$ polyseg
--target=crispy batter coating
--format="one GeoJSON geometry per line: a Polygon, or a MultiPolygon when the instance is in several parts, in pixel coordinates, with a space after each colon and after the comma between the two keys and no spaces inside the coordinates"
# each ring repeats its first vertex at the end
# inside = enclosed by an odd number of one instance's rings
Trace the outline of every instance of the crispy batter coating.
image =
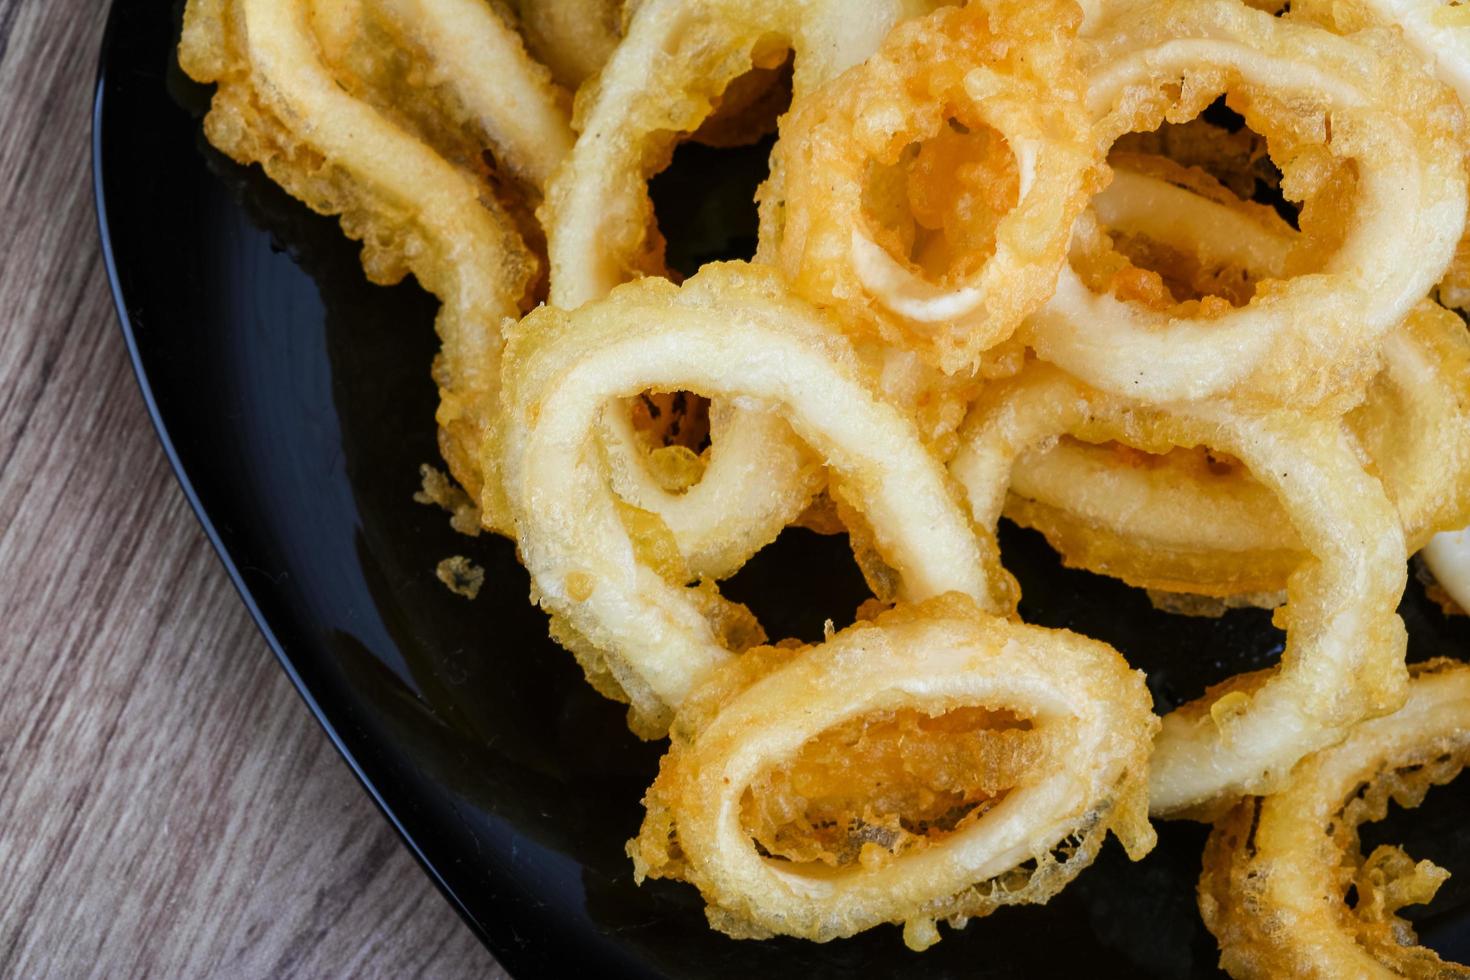
{"type": "Polygon", "coordinates": [[[339,78],[385,114],[405,122],[448,158],[471,169],[484,166],[482,159],[487,152],[496,161],[490,175],[516,181],[520,189],[531,192],[533,206],[552,173],[571,148],[570,95],[552,82],[547,68],[530,58],[514,26],[482,0],[312,0],[315,29],[327,59],[339,68],[339,78]]]}
{"type": "MultiPolygon", "coordinates": [[[[1470,18],[1458,3],[1444,3],[1439,0],[1296,0],[1290,5],[1289,18],[1318,25],[1341,34],[1390,31],[1400,36],[1415,56],[1403,59],[1448,86],[1465,106],[1470,103],[1470,18]]],[[[1449,270],[1439,285],[1439,298],[1447,305],[1464,311],[1470,303],[1470,234],[1459,243],[1449,270]]]]}
{"type": "Polygon", "coordinates": [[[1176,0],[1167,4],[1117,0],[1086,28],[1087,99],[1104,149],[1121,135],[1194,118],[1220,95],[1268,140],[1272,158],[1283,170],[1282,193],[1301,204],[1302,237],[1281,278],[1263,279],[1245,306],[1206,301],[1165,309],[1131,293],[1128,278],[1101,292],[1095,281],[1116,255],[1095,219],[1080,222],[1051,301],[1027,323],[1027,339],[1041,356],[1104,391],[1155,402],[1229,398],[1259,408],[1329,406],[1339,411],[1357,402],[1376,369],[1380,340],[1440,281],[1465,226],[1464,114],[1456,98],[1415,67],[1413,52],[1386,31],[1344,37],[1226,0],[1176,0]]]}
{"type": "Polygon", "coordinates": [[[602,68],[621,39],[624,0],[511,0],[519,15],[519,22],[528,44],[539,60],[550,68],[559,83],[573,91],[602,68]]]}
{"type": "Polygon", "coordinates": [[[792,108],[773,156],[771,178],[761,190],[762,257],[778,266],[801,294],[880,334],[891,346],[918,351],[948,373],[975,373],[985,352],[1008,337],[1050,294],[1072,226],[1102,175],[1086,109],[1074,34],[1078,16],[1074,3],[989,0],[940,10],[897,26],[875,55],[792,108]]]}
{"type": "Polygon", "coordinates": [[[421,489],[412,496],[415,502],[428,505],[436,505],[450,514],[450,525],[454,530],[471,537],[477,537],[482,529],[481,511],[478,505],[462,488],[443,472],[428,464],[420,464],[421,489]]]}
{"type": "Polygon", "coordinates": [[[599,671],[615,675],[632,707],[633,726],[641,732],[658,731],[700,679],[732,656],[701,610],[691,603],[688,570],[677,542],[659,516],[621,501],[592,447],[608,405],[647,388],[687,390],[710,396],[758,399],[773,407],[800,438],[826,460],[845,504],[864,514],[873,530],[876,549],[897,573],[900,597],[916,600],[949,591],[962,591],[1000,613],[1014,608],[1014,583],[999,565],[995,541],[975,535],[954,487],[904,415],[874,396],[861,364],[831,320],[787,294],[772,271],[737,263],[710,265],[680,287],[654,277],[620,287],[606,298],[570,313],[543,306],[514,329],[507,354],[504,394],[506,483],[522,560],[531,572],[540,604],[582,638],[577,649],[600,651],[599,671]],[[635,539],[641,534],[661,543],[663,569],[635,539]],[[629,529],[627,514],[637,513],[640,526],[629,529]]]}
{"type": "Polygon", "coordinates": [[[791,762],[766,769],[748,788],[741,800],[742,825],[767,855],[795,862],[818,861],[834,867],[873,866],[935,843],[975,823],[1031,771],[1058,761],[1046,757],[1042,738],[1032,732],[1029,720],[980,707],[963,707],[934,716],[910,707],[878,712],[841,724],[806,743],[791,762]]]}

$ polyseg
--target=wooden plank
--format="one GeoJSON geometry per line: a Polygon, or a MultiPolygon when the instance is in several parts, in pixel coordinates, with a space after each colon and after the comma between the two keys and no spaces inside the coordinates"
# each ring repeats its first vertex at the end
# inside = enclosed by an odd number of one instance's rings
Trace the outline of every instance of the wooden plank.
{"type": "Polygon", "coordinates": [[[148,423],[111,310],[94,232],[88,163],[91,80],[107,4],[94,0],[0,1],[0,335],[0,976],[376,976],[505,976],[429,883],[332,749],[259,638],[177,489],[148,423]]]}

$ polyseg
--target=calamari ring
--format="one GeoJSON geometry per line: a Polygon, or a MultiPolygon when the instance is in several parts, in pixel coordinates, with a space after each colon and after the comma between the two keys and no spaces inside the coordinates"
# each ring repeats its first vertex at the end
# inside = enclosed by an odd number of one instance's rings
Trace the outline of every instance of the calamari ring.
{"type": "Polygon", "coordinates": [[[1405,807],[1417,806],[1430,788],[1452,781],[1470,761],[1470,666],[1440,659],[1415,667],[1406,704],[1394,714],[1361,723],[1339,744],[1301,761],[1286,784],[1268,797],[1244,801],[1218,822],[1206,848],[1198,894],[1202,916],[1222,948],[1220,965],[1234,977],[1468,977],[1470,967],[1444,962],[1431,950],[1417,945],[1412,925],[1396,913],[1404,905],[1429,902],[1448,874],[1428,861],[1416,862],[1399,847],[1383,845],[1365,858],[1361,851],[1359,826],[1385,818],[1391,800],[1405,807]],[[1356,889],[1356,905],[1347,905],[1348,889],[1356,889]]]}
{"type": "Polygon", "coordinates": [[[1159,455],[1177,447],[1203,446],[1234,454],[1279,500],[1309,555],[1287,580],[1288,602],[1277,615],[1287,637],[1279,669],[1253,695],[1233,694],[1192,702],[1166,715],[1152,762],[1151,805],[1155,814],[1179,814],[1270,789],[1304,755],[1335,742],[1356,721],[1393,710],[1403,702],[1406,633],[1396,610],[1406,579],[1406,552],[1400,523],[1380,484],[1365,472],[1350,434],[1340,420],[1293,413],[1253,414],[1212,402],[1166,411],[1092,390],[1049,366],[1035,361],[1020,377],[994,386],[983,395],[961,433],[963,445],[950,470],[967,490],[976,525],[988,530],[999,520],[1016,457],[1066,433],[1090,442],[1113,441],[1159,455]]]}
{"type": "Polygon", "coordinates": [[[1104,391],[1155,402],[1225,397],[1264,406],[1317,404],[1335,396],[1350,405],[1372,373],[1378,342],[1440,280],[1465,223],[1466,193],[1461,138],[1464,118],[1453,96],[1408,64],[1401,43],[1383,33],[1344,38],[1225,0],[1182,0],[1168,5],[1123,2],[1109,8],[1088,39],[1089,101],[1104,148],[1125,132],[1149,128],[1162,118],[1188,120],[1224,90],[1254,129],[1266,135],[1285,173],[1283,188],[1293,198],[1307,201],[1305,225],[1326,224],[1321,244],[1337,243],[1316,271],[1264,284],[1247,305],[1201,315],[1182,309],[1162,312],[1091,290],[1072,265],[1101,247],[1085,216],[1051,302],[1030,320],[1026,334],[1038,354],[1104,391]],[[1347,210],[1341,194],[1355,182],[1354,205],[1347,210]],[[1356,182],[1345,179],[1342,163],[1353,163],[1356,182]]]}
{"type": "Polygon", "coordinates": [[[795,432],[827,461],[837,489],[874,526],[879,551],[901,579],[900,597],[918,601],[951,590],[971,595],[992,611],[1009,612],[1014,606],[1014,583],[1000,567],[994,540],[975,536],[955,488],[902,413],[874,397],[859,364],[838,330],[815,311],[788,296],[774,273],[751,265],[709,265],[680,288],[655,277],[620,287],[606,298],[570,313],[546,306],[531,313],[512,334],[505,360],[506,484],[515,512],[516,539],[541,605],[585,640],[580,652],[601,651],[588,673],[612,674],[632,704],[631,720],[639,734],[662,732],[674,710],[699,680],[732,656],[688,594],[687,581],[670,581],[639,556],[591,441],[608,402],[654,387],[744,399],[783,414],[795,432]]]}
{"type": "Polygon", "coordinates": [[[890,611],[794,654],[769,648],[751,652],[701,689],[677,714],[669,751],[645,800],[648,812],[639,836],[628,844],[637,877],[676,877],[695,883],[706,899],[711,926],[740,939],[789,934],[819,941],[845,937],[885,922],[903,923],[905,943],[920,950],[940,939],[934,920],[947,919],[957,927],[1002,905],[1046,901],[1091,862],[1111,829],[1136,861],[1153,847],[1154,834],[1147,821],[1146,776],[1150,744],[1158,725],[1142,678],[1108,645],[1073,634],[1018,624],[983,613],[967,597],[951,594],[890,611]],[[806,744],[848,723],[907,710],[931,717],[965,707],[1009,711],[1029,724],[1029,735],[1043,742],[1042,759],[971,821],[894,856],[879,843],[866,844],[863,858],[843,866],[779,860],[761,855],[742,822],[742,798],[764,771],[791,761],[806,744]]]}
{"type": "MultiPolygon", "coordinates": [[[[1069,565],[1112,576],[1143,588],[1215,596],[1278,592],[1302,558],[1302,549],[1273,495],[1238,467],[1220,465],[1200,449],[1149,458],[1111,448],[1065,441],[1018,458],[1004,514],[1043,533],[1069,565]]],[[[1383,341],[1383,368],[1369,387],[1365,402],[1346,417],[1399,513],[1411,553],[1437,533],[1470,520],[1470,339],[1458,317],[1425,300],[1383,341]]],[[[1295,234],[1283,221],[1211,199],[1157,177],[1119,169],[1114,183],[1096,199],[1094,207],[1111,230],[1139,234],[1198,259],[1205,268],[1236,267],[1256,281],[1282,267],[1295,234]]]]}
{"type": "Polygon", "coordinates": [[[345,234],[363,242],[363,264],[371,281],[392,284],[410,272],[443,303],[435,324],[443,345],[433,371],[440,390],[441,449],[457,481],[485,503],[487,526],[505,530],[509,523],[495,470],[482,471],[479,450],[497,416],[501,321],[518,314],[539,266],[483,184],[343,90],[320,59],[305,0],[189,0],[179,54],[182,67],[198,81],[219,83],[204,130],[211,143],[241,163],[259,163],[275,182],[318,212],[339,215],[345,234]]]}
{"type": "MultiPolygon", "coordinates": [[[[664,275],[662,248],[647,187],[648,179],[666,165],[681,134],[692,133],[713,114],[727,85],[753,67],[776,67],[796,48],[794,87],[799,95],[871,53],[894,21],[928,6],[929,0],[886,0],[857,9],[833,0],[799,0],[780,6],[725,0],[647,0],[634,10],[623,39],[600,74],[578,92],[574,123],[580,134],[572,152],[555,177],[538,214],[547,232],[552,304],[571,310],[637,275],[664,275]]],[[[633,505],[664,517],[690,564],[714,578],[729,573],[767,543],[802,512],[821,487],[821,473],[780,418],[741,411],[731,418],[722,445],[713,447],[703,478],[681,496],[665,492],[648,470],[630,421],[615,413],[604,421],[619,494],[633,505]]]]}
{"type": "Polygon", "coordinates": [[[781,268],[798,293],[821,306],[835,306],[857,323],[871,323],[891,345],[919,350],[948,373],[974,372],[984,351],[1006,338],[1051,295],[1072,227],[1102,175],[1077,63],[1075,31],[1080,15],[1071,0],[986,0],[943,9],[898,25],[871,58],[803,101],[784,119],[772,162],[772,177],[762,189],[762,256],[781,268]],[[932,188],[898,187],[880,209],[900,212],[903,228],[878,228],[872,218],[872,167],[892,169],[911,159],[915,168],[937,169],[932,188]]]}

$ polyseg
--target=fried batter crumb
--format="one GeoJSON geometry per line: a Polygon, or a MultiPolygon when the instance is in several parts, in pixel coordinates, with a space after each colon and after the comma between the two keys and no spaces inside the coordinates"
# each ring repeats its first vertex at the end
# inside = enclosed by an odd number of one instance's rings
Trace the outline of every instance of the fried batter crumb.
{"type": "Polygon", "coordinates": [[[421,464],[419,470],[423,487],[412,496],[415,502],[428,505],[436,505],[451,514],[450,525],[456,531],[470,537],[478,537],[482,527],[480,509],[465,491],[448,475],[429,464],[421,464]]]}
{"type": "Polygon", "coordinates": [[[445,559],[438,563],[435,572],[437,577],[450,591],[467,599],[475,599],[484,583],[485,571],[465,557],[456,555],[445,559]]]}

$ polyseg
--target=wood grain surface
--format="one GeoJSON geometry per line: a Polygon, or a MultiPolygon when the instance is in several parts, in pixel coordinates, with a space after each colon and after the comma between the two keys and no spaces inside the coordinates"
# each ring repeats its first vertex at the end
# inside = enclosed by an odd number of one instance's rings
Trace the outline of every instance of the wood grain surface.
{"type": "Polygon", "coordinates": [[[0,0],[0,544],[0,977],[501,977],[506,976],[430,884],[335,753],[257,634],[177,488],[150,426],[114,319],[96,240],[89,172],[90,105],[95,62],[107,5],[101,0],[0,0]]]}

